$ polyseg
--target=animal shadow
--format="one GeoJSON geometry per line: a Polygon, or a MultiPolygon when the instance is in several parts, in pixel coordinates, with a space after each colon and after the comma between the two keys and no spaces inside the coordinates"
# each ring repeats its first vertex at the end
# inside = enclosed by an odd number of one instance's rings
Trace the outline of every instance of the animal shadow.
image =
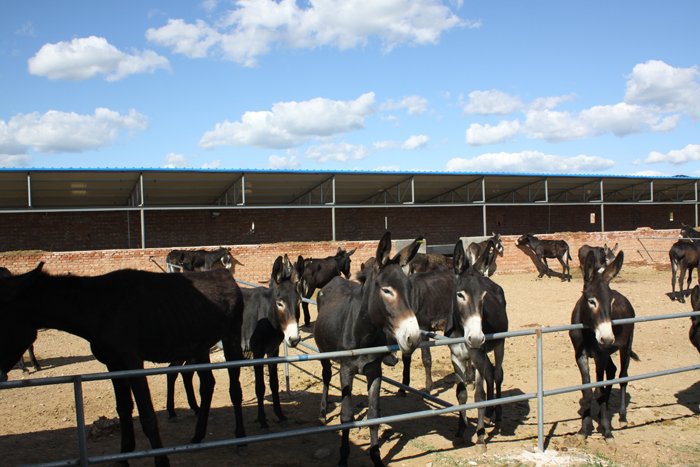
{"type": "Polygon", "coordinates": [[[685,389],[679,391],[674,394],[678,401],[678,403],[686,407],[691,410],[695,414],[700,414],[700,380],[689,387],[685,389]]]}

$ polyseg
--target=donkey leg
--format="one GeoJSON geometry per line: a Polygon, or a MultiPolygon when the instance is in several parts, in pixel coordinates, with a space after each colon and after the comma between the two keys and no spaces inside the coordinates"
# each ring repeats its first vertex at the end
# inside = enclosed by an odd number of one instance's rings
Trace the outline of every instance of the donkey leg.
{"type": "MultiPolygon", "coordinates": [[[[632,336],[631,334],[627,344],[620,349],[620,370],[619,377],[623,378],[628,376],[628,370],[631,354],[632,336]]],[[[627,426],[627,383],[620,383],[620,400],[619,419],[621,426],[627,426]]]]}
{"type": "MultiPolygon", "coordinates": [[[[341,423],[352,422],[354,418],[352,403],[352,390],[353,382],[356,370],[341,365],[340,375],[342,399],[341,408],[341,423]]],[[[347,460],[349,456],[349,429],[342,430],[339,467],[347,467],[347,460]]]]}
{"type": "Polygon", "coordinates": [[[182,375],[183,383],[187,398],[189,407],[193,411],[196,416],[199,412],[199,408],[195,394],[193,384],[194,372],[183,372],[182,375]]]}
{"type": "MultiPolygon", "coordinates": [[[[278,375],[277,364],[269,364],[268,368],[270,384],[270,388],[273,401],[273,410],[277,418],[280,423],[288,419],[282,412],[279,394],[279,382],[278,375]]],[[[269,357],[277,357],[279,353],[278,351],[270,354],[269,357]]]]}
{"type": "MultiPolygon", "coordinates": [[[[173,418],[177,417],[175,409],[174,398],[175,384],[178,377],[179,373],[170,373],[166,375],[167,386],[166,395],[166,407],[168,414],[169,418],[173,418]]],[[[172,367],[181,365],[185,362],[172,362],[169,366],[172,367]]]]}
{"type": "MultiPolygon", "coordinates": [[[[115,394],[117,414],[119,418],[121,437],[121,453],[133,452],[135,448],[135,436],[133,422],[133,411],[134,405],[128,381],[125,379],[113,379],[112,382],[115,394]]],[[[108,367],[109,371],[118,371],[117,367],[108,367]]],[[[128,465],[128,461],[121,461],[120,464],[124,465],[128,465]]]]}
{"type": "MultiPolygon", "coordinates": [[[[592,432],[592,427],[591,408],[593,396],[593,392],[591,388],[582,390],[582,398],[580,402],[580,413],[582,421],[581,429],[578,434],[583,437],[589,436],[592,432]]],[[[585,352],[577,352],[576,360],[581,376],[582,384],[586,384],[590,383],[590,376],[588,358],[585,352]]]]}
{"type": "Polygon", "coordinates": [[[17,364],[22,371],[24,373],[28,373],[29,371],[27,366],[24,361],[24,355],[22,355],[17,363],[17,364]]]}
{"type": "MultiPolygon", "coordinates": [[[[377,364],[371,363],[365,369],[365,374],[367,378],[368,400],[368,408],[367,419],[379,418],[380,414],[380,408],[379,403],[380,399],[381,377],[381,363],[377,364]]],[[[380,426],[376,425],[369,428],[371,441],[369,453],[375,467],[383,467],[384,463],[382,461],[380,452],[378,431],[380,426]]]]}
{"type": "Polygon", "coordinates": [[[332,366],[330,360],[321,360],[322,368],[322,372],[323,386],[320,409],[320,413],[319,418],[322,424],[326,423],[327,408],[328,398],[328,392],[332,375],[332,366]]]}
{"type": "Polygon", "coordinates": [[[684,283],[686,270],[687,268],[683,262],[681,262],[680,266],[679,283],[678,281],[679,288],[678,301],[681,303],[685,303],[684,292],[684,283]]]}
{"type": "MultiPolygon", "coordinates": [[[[308,302],[302,300],[302,305],[304,316],[304,322],[303,327],[310,327],[311,321],[308,302]]],[[[308,289],[304,295],[304,298],[311,299],[315,291],[315,287],[308,287],[308,289]]],[[[297,316],[297,322],[299,322],[299,316],[297,316]]]]}
{"type": "Polygon", "coordinates": [[[29,347],[28,352],[30,360],[30,361],[35,370],[36,371],[42,370],[41,369],[41,367],[36,358],[34,353],[33,344],[29,347]]]}
{"type": "MultiPolygon", "coordinates": [[[[467,378],[466,374],[467,364],[468,360],[465,360],[453,354],[452,353],[451,358],[455,372],[458,378],[458,382],[456,386],[456,395],[459,405],[463,405],[466,404],[468,396],[466,383],[467,378]]],[[[463,438],[465,433],[468,422],[466,411],[464,410],[459,411],[457,432],[456,433],[456,437],[463,438]]]]}
{"type": "MultiPolygon", "coordinates": [[[[411,365],[412,355],[402,354],[402,362],[403,366],[402,379],[402,384],[410,387],[410,379],[411,365]]],[[[403,388],[398,390],[398,395],[402,397],[406,397],[406,392],[403,388]]]]}
{"type": "MultiPolygon", "coordinates": [[[[243,424],[242,407],[242,389],[240,383],[240,366],[233,368],[228,368],[229,380],[229,394],[234,408],[236,424],[235,433],[237,437],[245,437],[245,429],[243,424]]],[[[234,340],[224,339],[223,342],[225,359],[228,361],[242,360],[243,358],[240,342],[234,340]]]]}
{"type": "MultiPolygon", "coordinates": [[[[501,395],[502,384],[504,377],[503,366],[504,352],[505,344],[502,342],[494,348],[494,354],[495,368],[494,372],[495,392],[495,398],[500,399],[501,395]]],[[[495,422],[499,424],[502,420],[502,405],[495,406],[495,422]]]]}
{"type": "MultiPolygon", "coordinates": [[[[262,428],[268,428],[269,426],[267,422],[264,407],[265,386],[264,377],[264,368],[262,364],[254,366],[255,380],[255,390],[257,401],[257,408],[258,416],[257,420],[262,428]]],[[[253,359],[259,359],[264,357],[264,354],[259,351],[253,350],[253,359]]]]}
{"type": "MultiPolygon", "coordinates": [[[[597,389],[597,400],[599,408],[599,429],[605,438],[612,438],[609,411],[609,396],[612,388],[610,384],[597,389]]],[[[616,368],[609,355],[604,356],[595,357],[597,381],[602,381],[608,379],[614,379],[616,368]]]]}
{"type": "MultiPolygon", "coordinates": [[[[493,379],[492,374],[493,373],[491,364],[485,352],[478,350],[476,351],[470,351],[475,370],[475,384],[474,401],[477,403],[486,400],[487,395],[484,389],[484,383],[487,387],[492,386],[493,379]]],[[[478,415],[476,432],[477,438],[477,444],[482,445],[485,449],[485,425],[484,420],[486,409],[484,408],[477,409],[478,415]]]]}
{"type": "MultiPolygon", "coordinates": [[[[139,419],[144,433],[149,440],[152,449],[157,449],[163,447],[159,432],[157,419],[153,405],[147,380],[145,376],[143,377],[133,377],[128,379],[139,413],[139,419]]],[[[157,456],[155,459],[156,466],[161,467],[170,466],[167,456],[157,456]]],[[[139,368],[143,368],[142,364],[139,368]]]]}
{"type": "MultiPolygon", "coordinates": [[[[200,382],[200,401],[201,405],[197,414],[197,421],[194,435],[191,442],[198,443],[205,437],[208,420],[215,384],[215,379],[211,370],[201,370],[197,372],[200,382]]],[[[194,363],[211,363],[208,351],[206,355],[195,359],[194,363]]],[[[192,378],[192,373],[189,374],[192,378]]],[[[194,390],[190,387],[192,391],[194,390]]]]}
{"type": "MultiPolygon", "coordinates": [[[[432,372],[432,363],[431,352],[429,347],[422,347],[421,352],[422,362],[424,367],[425,373],[425,391],[430,393],[433,387],[432,372]]],[[[423,338],[424,341],[428,339],[423,338]]]]}

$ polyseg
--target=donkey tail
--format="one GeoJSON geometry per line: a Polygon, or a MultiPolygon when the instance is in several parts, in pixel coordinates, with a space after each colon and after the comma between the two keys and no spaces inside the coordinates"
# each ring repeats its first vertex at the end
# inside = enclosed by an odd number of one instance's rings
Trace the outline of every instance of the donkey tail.
{"type": "Polygon", "coordinates": [[[640,361],[640,359],[639,357],[634,351],[630,349],[630,356],[633,360],[638,361],[640,361]]]}

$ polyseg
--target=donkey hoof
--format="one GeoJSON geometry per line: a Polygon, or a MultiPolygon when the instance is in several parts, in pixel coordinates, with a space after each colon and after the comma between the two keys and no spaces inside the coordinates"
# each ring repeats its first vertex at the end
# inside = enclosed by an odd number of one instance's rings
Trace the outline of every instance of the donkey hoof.
{"type": "Polygon", "coordinates": [[[399,389],[397,392],[397,396],[402,397],[406,397],[406,391],[403,389],[399,389]]]}
{"type": "Polygon", "coordinates": [[[483,454],[487,452],[487,446],[483,440],[478,440],[476,446],[475,444],[475,449],[479,454],[483,454]]]}

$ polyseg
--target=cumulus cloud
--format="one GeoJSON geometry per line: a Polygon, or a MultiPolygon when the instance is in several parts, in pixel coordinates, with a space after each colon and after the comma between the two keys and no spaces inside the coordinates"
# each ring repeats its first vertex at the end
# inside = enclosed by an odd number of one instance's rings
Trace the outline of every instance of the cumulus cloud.
{"type": "Polygon", "coordinates": [[[495,125],[484,124],[484,125],[475,123],[470,125],[466,132],[466,140],[469,145],[480,145],[500,143],[512,139],[520,130],[520,123],[516,120],[510,121],[502,121],[495,125]]]}
{"type": "Polygon", "coordinates": [[[465,20],[458,17],[448,7],[438,0],[377,0],[369,2],[362,0],[313,0],[299,3],[295,0],[258,0],[247,2],[237,2],[234,7],[211,25],[201,20],[191,24],[179,19],[171,19],[164,27],[148,29],[146,36],[149,41],[190,57],[202,57],[215,53],[245,66],[255,66],[259,57],[266,54],[274,47],[287,47],[297,49],[311,49],[321,47],[331,47],[343,50],[364,46],[374,37],[380,41],[385,51],[391,51],[394,47],[404,44],[420,45],[437,43],[444,32],[457,27],[480,28],[480,21],[465,20]]]}
{"type": "Polygon", "coordinates": [[[352,101],[342,101],[318,98],[300,102],[291,101],[274,104],[270,111],[247,111],[238,122],[225,121],[216,124],[214,128],[203,135],[199,143],[204,149],[225,145],[239,146],[246,145],[278,149],[294,147],[313,139],[327,137],[364,127],[365,118],[374,112],[374,93],[369,92],[352,101]]]}
{"type": "Polygon", "coordinates": [[[700,72],[697,67],[685,68],[677,68],[658,60],[651,60],[644,63],[637,64],[626,82],[625,102],[655,106],[664,111],[685,113],[696,119],[700,117],[700,72]]]}
{"type": "Polygon", "coordinates": [[[296,155],[292,154],[289,154],[285,156],[272,155],[268,157],[268,163],[271,168],[278,169],[290,169],[299,167],[300,163],[296,155]]]}
{"type": "Polygon", "coordinates": [[[306,157],[322,163],[330,161],[347,162],[354,160],[360,160],[366,158],[369,153],[364,145],[355,145],[347,143],[328,143],[311,147],[305,152],[306,157]]]}
{"type": "Polygon", "coordinates": [[[480,91],[478,90],[470,92],[468,101],[464,108],[464,112],[468,114],[491,115],[506,115],[522,109],[523,105],[522,101],[517,97],[509,95],[501,91],[495,90],[480,91]]]}
{"type": "Polygon", "coordinates": [[[51,110],[43,114],[35,113],[16,115],[8,121],[0,120],[0,153],[18,155],[25,154],[31,149],[41,152],[53,153],[60,152],[79,152],[99,148],[116,140],[121,132],[142,130],[147,127],[148,119],[133,109],[124,115],[106,108],[97,108],[92,116],[51,110]]]}
{"type": "Polygon", "coordinates": [[[30,157],[27,155],[20,155],[2,154],[0,151],[0,167],[7,168],[15,168],[28,167],[30,162],[30,157]]]}
{"type": "Polygon", "coordinates": [[[539,151],[524,151],[513,153],[503,152],[482,154],[472,158],[453,158],[447,162],[447,171],[469,171],[539,173],[567,173],[596,172],[611,168],[615,163],[611,160],[589,155],[563,156],[547,154],[539,151]]]}
{"type": "Polygon", "coordinates": [[[150,50],[136,51],[129,53],[122,52],[102,37],[90,36],[83,38],[77,38],[67,42],[50,43],[43,45],[37,53],[28,60],[28,69],[30,74],[46,77],[50,79],[83,80],[92,78],[98,75],[103,75],[107,81],[117,81],[133,74],[144,73],[151,73],[159,69],[169,69],[169,63],[167,59],[150,50]]]}
{"type": "Polygon", "coordinates": [[[422,97],[413,95],[414,96],[407,96],[399,101],[390,100],[381,105],[381,110],[396,110],[405,109],[409,115],[418,115],[424,113],[428,107],[428,100],[422,97]]]}
{"type": "Polygon", "coordinates": [[[426,146],[429,140],[428,136],[424,135],[412,135],[404,141],[402,145],[401,144],[402,149],[409,150],[413,150],[422,148],[426,146]]]}
{"type": "Polygon", "coordinates": [[[700,161],[700,144],[689,144],[680,150],[672,150],[666,153],[655,151],[650,152],[648,156],[644,161],[646,163],[670,163],[676,165],[684,164],[688,162],[693,162],[700,161]]]}
{"type": "Polygon", "coordinates": [[[162,168],[172,168],[170,169],[179,168],[184,168],[188,166],[188,163],[185,156],[181,154],[173,153],[168,153],[165,157],[165,163],[162,168]]]}

